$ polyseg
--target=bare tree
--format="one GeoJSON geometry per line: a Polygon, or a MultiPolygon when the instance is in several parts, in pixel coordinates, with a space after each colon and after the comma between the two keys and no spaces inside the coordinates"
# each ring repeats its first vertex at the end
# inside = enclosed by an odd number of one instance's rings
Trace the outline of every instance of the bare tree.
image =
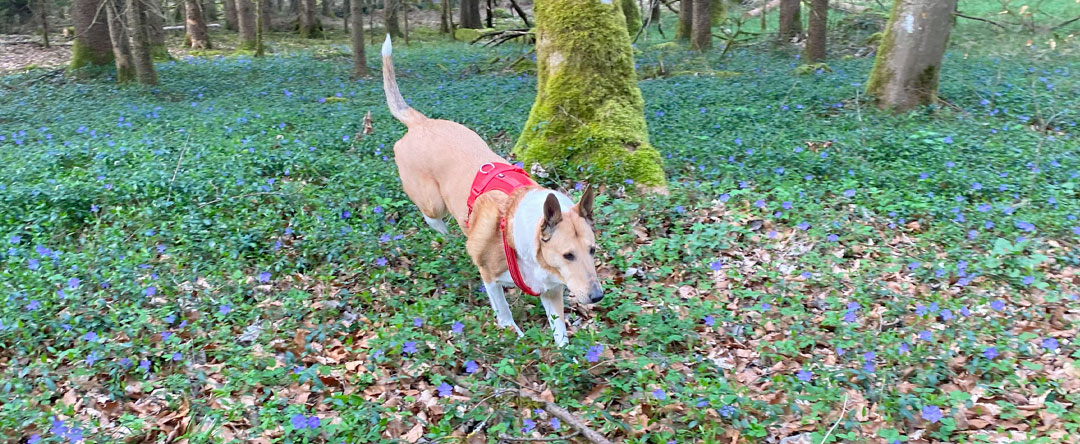
{"type": "Polygon", "coordinates": [[[385,0],[384,5],[384,23],[387,33],[393,37],[402,37],[403,35],[400,26],[398,15],[399,7],[401,0],[385,0]]]}
{"type": "Polygon", "coordinates": [[[826,42],[827,24],[828,0],[811,0],[811,8],[809,16],[805,58],[808,63],[815,63],[824,61],[826,57],[826,42]]]}
{"type": "Polygon", "coordinates": [[[164,27],[164,22],[165,18],[161,6],[161,0],[144,0],[144,16],[151,47],[151,55],[156,60],[167,60],[171,57],[168,52],[164,27]]]}
{"type": "Polygon", "coordinates": [[[211,45],[201,3],[199,0],[185,0],[186,10],[186,25],[187,33],[185,39],[185,44],[194,49],[211,49],[211,45]]]}
{"type": "Polygon", "coordinates": [[[233,31],[238,31],[239,27],[238,22],[238,9],[236,3],[237,0],[224,0],[225,24],[225,29],[233,31]]]}
{"type": "Polygon", "coordinates": [[[780,0],[779,13],[779,40],[782,42],[788,42],[802,32],[801,13],[800,15],[801,5],[801,0],[780,0]]]}
{"type": "Polygon", "coordinates": [[[479,29],[482,25],[479,7],[479,0],[460,0],[460,14],[459,23],[461,28],[475,29],[479,29]]]}
{"type": "Polygon", "coordinates": [[[135,71],[132,63],[130,46],[127,32],[127,28],[122,19],[123,15],[120,12],[116,0],[105,0],[103,7],[107,19],[107,23],[116,71],[116,77],[117,83],[126,83],[135,80],[135,71]]]}
{"type": "Polygon", "coordinates": [[[867,86],[867,93],[878,97],[880,107],[904,111],[919,105],[936,103],[941,66],[951,31],[953,15],[958,0],[895,0],[895,5],[877,53],[867,86]]]}
{"type": "Polygon", "coordinates": [[[329,17],[332,16],[332,0],[321,0],[322,15],[325,17],[329,17]]]}
{"type": "Polygon", "coordinates": [[[314,0],[295,0],[299,2],[299,33],[301,38],[314,38],[318,36],[318,22],[315,15],[316,5],[314,0]]]}
{"type": "Polygon", "coordinates": [[[362,0],[351,0],[350,9],[350,17],[352,24],[350,35],[353,52],[353,78],[357,79],[368,75],[365,52],[363,18],[362,14],[363,8],[362,0]]]}
{"type": "Polygon", "coordinates": [[[268,33],[272,31],[272,21],[270,0],[258,0],[259,4],[257,9],[257,13],[261,22],[259,28],[263,33],[263,38],[268,33]]]}
{"type": "Polygon", "coordinates": [[[678,22],[676,30],[676,38],[682,40],[689,40],[691,37],[693,25],[693,13],[694,11],[693,0],[679,0],[678,22]]]}
{"type": "Polygon", "coordinates": [[[440,33],[452,33],[452,30],[450,26],[450,19],[451,13],[450,0],[440,0],[441,9],[440,18],[440,33]]]}
{"type": "Polygon", "coordinates": [[[49,8],[48,7],[48,0],[37,0],[35,3],[35,14],[38,18],[39,24],[41,26],[43,41],[43,46],[50,49],[48,21],[47,18],[49,8]]]}
{"type": "Polygon", "coordinates": [[[257,17],[255,13],[256,6],[252,0],[236,0],[236,5],[239,33],[239,38],[238,49],[243,50],[254,50],[256,45],[257,29],[257,17]]]}
{"type": "Polygon", "coordinates": [[[256,9],[255,13],[256,21],[255,25],[256,31],[255,57],[264,57],[265,54],[264,39],[266,28],[264,25],[264,20],[263,15],[269,7],[269,0],[250,0],[254,4],[256,9]]]}
{"type": "Polygon", "coordinates": [[[710,0],[697,0],[693,2],[692,23],[690,48],[702,51],[707,50],[711,47],[712,36],[711,32],[712,18],[710,0]]]}
{"type": "Polygon", "coordinates": [[[142,0],[127,0],[127,12],[129,27],[129,37],[131,41],[131,51],[138,82],[145,85],[156,85],[158,81],[152,58],[150,40],[144,20],[144,9],[142,0]]]}
{"type": "Polygon", "coordinates": [[[75,0],[72,10],[72,14],[75,30],[75,37],[72,49],[72,57],[68,69],[78,69],[88,65],[103,66],[112,64],[114,55],[109,32],[104,4],[106,0],[75,0]]]}

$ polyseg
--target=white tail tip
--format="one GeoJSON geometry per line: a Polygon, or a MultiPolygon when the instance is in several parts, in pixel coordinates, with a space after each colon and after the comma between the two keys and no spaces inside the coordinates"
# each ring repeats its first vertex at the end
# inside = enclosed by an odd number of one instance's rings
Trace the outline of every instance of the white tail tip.
{"type": "Polygon", "coordinates": [[[388,33],[384,42],[382,46],[381,55],[384,57],[390,56],[392,52],[391,35],[388,33]]]}

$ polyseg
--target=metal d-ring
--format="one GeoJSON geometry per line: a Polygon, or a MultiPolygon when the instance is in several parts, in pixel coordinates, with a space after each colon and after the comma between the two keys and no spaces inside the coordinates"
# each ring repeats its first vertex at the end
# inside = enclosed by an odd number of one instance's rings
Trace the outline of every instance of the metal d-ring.
{"type": "Polygon", "coordinates": [[[480,166],[479,172],[482,174],[486,174],[493,170],[494,168],[494,164],[490,162],[484,164],[480,166]],[[486,171],[483,169],[486,167],[490,167],[488,166],[492,167],[486,171]]]}

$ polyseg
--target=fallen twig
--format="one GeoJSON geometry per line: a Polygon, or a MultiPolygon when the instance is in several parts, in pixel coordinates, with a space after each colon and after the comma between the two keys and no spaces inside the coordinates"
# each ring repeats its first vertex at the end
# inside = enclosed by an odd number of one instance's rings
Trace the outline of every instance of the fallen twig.
{"type": "Polygon", "coordinates": [[[1008,31],[1008,28],[1001,24],[990,20],[978,17],[969,16],[958,12],[953,13],[954,16],[971,20],[979,21],[991,24],[1000,28],[1004,30],[1008,31]]]}
{"type": "Polygon", "coordinates": [[[590,428],[581,420],[566,410],[552,402],[547,401],[532,393],[524,389],[522,389],[517,392],[522,397],[529,399],[542,405],[545,411],[554,416],[580,433],[583,437],[596,444],[611,444],[611,441],[599,433],[590,428]]]}
{"type": "Polygon", "coordinates": [[[843,419],[845,417],[848,410],[847,405],[848,401],[848,397],[846,394],[845,396],[843,404],[842,412],[840,416],[828,431],[821,441],[821,444],[827,443],[829,437],[838,425],[843,419]]]}
{"type": "Polygon", "coordinates": [[[1073,18],[1062,23],[1049,28],[1050,32],[1066,26],[1079,20],[1080,20],[1080,16],[1073,18]]]}
{"type": "Polygon", "coordinates": [[[552,442],[568,440],[579,435],[581,433],[576,431],[572,433],[564,436],[557,437],[543,438],[514,437],[503,434],[499,434],[499,439],[507,441],[526,442],[552,442]]]}

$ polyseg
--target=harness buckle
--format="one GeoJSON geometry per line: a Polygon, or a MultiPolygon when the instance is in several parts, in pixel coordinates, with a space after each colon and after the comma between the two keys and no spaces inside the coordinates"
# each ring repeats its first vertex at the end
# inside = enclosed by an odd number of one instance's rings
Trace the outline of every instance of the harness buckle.
{"type": "Polygon", "coordinates": [[[480,166],[479,172],[482,174],[486,174],[490,172],[495,169],[495,165],[493,163],[489,162],[484,164],[480,166]],[[485,172],[485,167],[490,167],[486,170],[485,172]]]}

